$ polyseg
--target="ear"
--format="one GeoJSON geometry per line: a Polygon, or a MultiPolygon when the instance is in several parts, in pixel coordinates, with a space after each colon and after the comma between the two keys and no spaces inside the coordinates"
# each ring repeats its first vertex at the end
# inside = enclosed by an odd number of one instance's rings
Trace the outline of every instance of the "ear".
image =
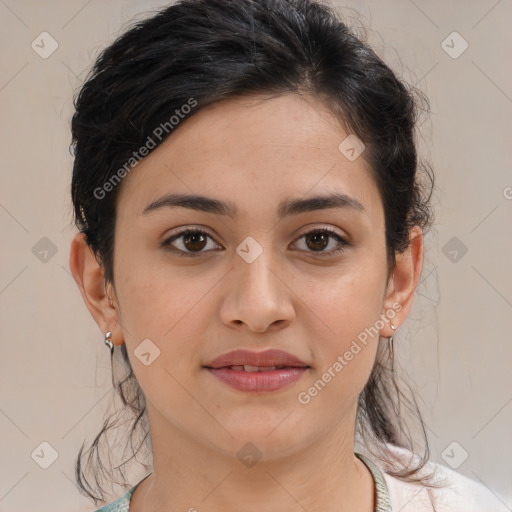
{"type": "Polygon", "coordinates": [[[397,328],[404,323],[412,306],[415,291],[421,272],[423,265],[423,232],[419,226],[415,226],[409,230],[409,246],[402,254],[396,254],[396,263],[392,274],[388,282],[384,306],[383,316],[388,311],[395,310],[396,314],[392,321],[388,322],[380,331],[380,335],[384,337],[392,336],[394,331],[390,326],[390,322],[397,328]]]}
{"type": "Polygon", "coordinates": [[[69,265],[73,276],[79,288],[86,306],[103,333],[112,332],[112,342],[116,345],[121,345],[124,341],[118,313],[118,308],[115,293],[109,296],[114,290],[112,286],[105,283],[103,266],[98,262],[93,252],[86,242],[84,233],[78,233],[71,242],[69,265]]]}

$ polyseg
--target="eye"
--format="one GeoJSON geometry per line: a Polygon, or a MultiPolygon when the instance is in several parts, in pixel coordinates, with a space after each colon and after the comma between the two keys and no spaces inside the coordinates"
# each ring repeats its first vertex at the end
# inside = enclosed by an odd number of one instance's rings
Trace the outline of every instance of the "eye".
{"type": "Polygon", "coordinates": [[[298,240],[305,239],[306,243],[306,247],[313,249],[307,252],[319,253],[322,256],[328,256],[338,254],[344,251],[350,244],[342,237],[333,230],[328,228],[324,228],[320,229],[314,229],[302,235],[298,240]],[[325,251],[324,249],[329,245],[329,239],[333,239],[336,240],[338,246],[334,249],[325,251]]]}
{"type": "Polygon", "coordinates": [[[180,256],[187,256],[194,257],[200,254],[207,245],[207,240],[209,239],[213,240],[207,232],[195,229],[187,229],[174,235],[163,242],[162,245],[166,247],[173,252],[177,253],[180,256]],[[177,247],[171,244],[177,240],[181,247],[177,247]]]}
{"type": "MultiPolygon", "coordinates": [[[[207,232],[197,229],[186,229],[172,236],[164,241],[162,245],[180,256],[195,257],[205,252],[208,245],[208,239],[213,240],[211,236],[207,232]],[[178,241],[178,246],[174,245],[174,241],[178,241]]],[[[302,235],[298,240],[306,239],[306,247],[313,250],[305,252],[311,252],[326,256],[338,254],[344,251],[350,244],[342,237],[333,230],[328,228],[312,230],[302,235]],[[325,249],[329,244],[329,239],[336,240],[338,246],[334,249],[326,251],[325,249]]]]}

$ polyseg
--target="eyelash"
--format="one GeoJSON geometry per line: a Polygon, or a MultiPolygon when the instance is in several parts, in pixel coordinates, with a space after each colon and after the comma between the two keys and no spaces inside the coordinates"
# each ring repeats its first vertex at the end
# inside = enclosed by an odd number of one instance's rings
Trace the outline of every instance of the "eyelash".
{"type": "MultiPolygon", "coordinates": [[[[327,256],[333,256],[342,253],[350,244],[343,238],[333,230],[329,228],[317,228],[302,234],[297,240],[311,234],[326,233],[337,240],[340,245],[338,248],[327,252],[317,251],[319,252],[311,251],[305,251],[322,257],[327,256]]],[[[175,240],[190,234],[203,234],[213,240],[213,238],[206,232],[201,230],[188,228],[178,233],[165,240],[161,245],[176,254],[182,257],[197,257],[208,251],[191,252],[187,252],[180,249],[173,248],[170,244],[175,240]]]]}

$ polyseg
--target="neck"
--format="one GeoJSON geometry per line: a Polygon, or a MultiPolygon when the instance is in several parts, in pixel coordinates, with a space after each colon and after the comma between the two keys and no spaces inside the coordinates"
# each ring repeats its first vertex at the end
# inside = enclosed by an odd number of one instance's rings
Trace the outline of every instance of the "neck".
{"type": "MultiPolygon", "coordinates": [[[[130,501],[130,512],[145,512],[152,510],[167,512],[180,510],[194,512],[233,512],[242,509],[248,512],[279,512],[283,510],[317,512],[347,512],[355,510],[362,512],[372,512],[375,506],[373,478],[367,468],[354,454],[354,436],[355,414],[340,421],[338,425],[316,442],[298,449],[291,447],[289,454],[269,455],[268,449],[255,464],[250,458],[244,463],[231,453],[223,453],[217,449],[201,444],[181,430],[170,427],[148,403],[148,415],[150,419],[153,455],[153,473],[138,486],[130,501]]],[[[256,446],[263,446],[264,441],[260,441],[256,446]]],[[[251,454],[251,449],[247,447],[247,453],[251,454]]]]}

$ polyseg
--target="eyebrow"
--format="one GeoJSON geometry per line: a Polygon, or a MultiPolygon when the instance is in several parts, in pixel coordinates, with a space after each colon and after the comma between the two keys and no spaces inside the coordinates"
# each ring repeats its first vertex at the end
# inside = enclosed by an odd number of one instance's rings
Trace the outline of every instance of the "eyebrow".
{"type": "MultiPolygon", "coordinates": [[[[227,216],[234,219],[238,213],[238,209],[236,205],[229,201],[223,201],[216,199],[199,195],[181,194],[166,194],[147,205],[143,210],[142,215],[164,208],[182,207],[202,212],[227,216]]],[[[350,208],[362,212],[367,212],[362,204],[354,198],[345,194],[337,193],[327,195],[311,197],[304,199],[300,199],[286,200],[280,203],[277,210],[278,218],[282,219],[286,216],[294,215],[319,210],[334,208],[350,208]]]]}

